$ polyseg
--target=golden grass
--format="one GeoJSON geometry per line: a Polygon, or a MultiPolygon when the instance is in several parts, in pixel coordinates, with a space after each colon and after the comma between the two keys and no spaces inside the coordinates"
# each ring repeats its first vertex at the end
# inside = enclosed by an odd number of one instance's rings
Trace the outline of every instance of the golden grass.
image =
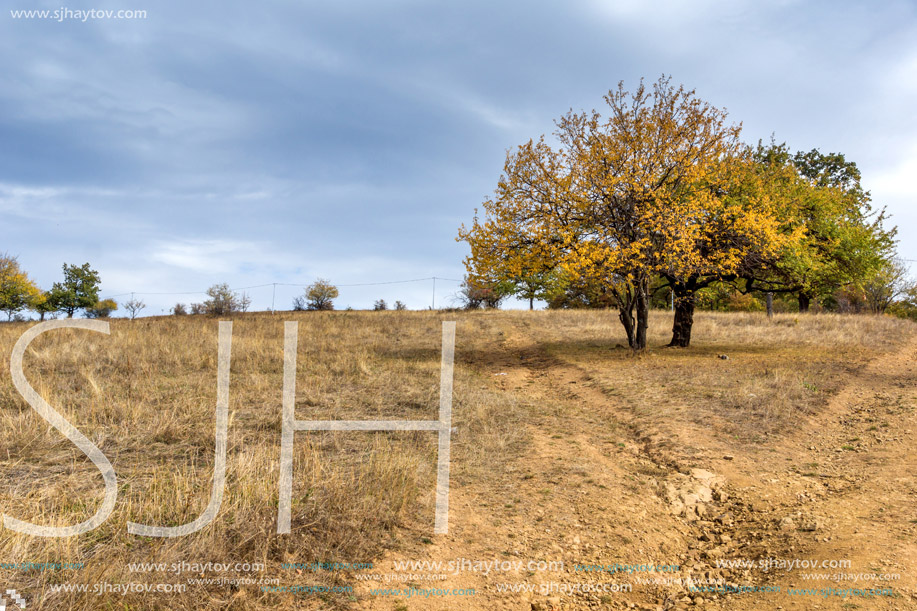
{"type": "MultiPolygon", "coordinates": [[[[649,354],[636,357],[622,347],[621,329],[612,311],[561,312],[356,312],[252,314],[235,317],[233,338],[227,483],[222,507],[214,523],[194,535],[173,539],[140,538],[127,533],[127,521],[173,526],[194,520],[207,504],[213,467],[217,342],[217,320],[192,316],[111,321],[111,336],[77,330],[61,330],[41,335],[26,354],[26,373],[34,388],[105,452],[119,477],[120,500],[110,519],[98,530],[70,539],[43,539],[0,530],[0,562],[85,562],[80,572],[0,571],[4,586],[18,588],[47,610],[99,608],[102,599],[90,593],[51,593],[52,583],[184,583],[190,575],[129,572],[127,563],[222,562],[265,563],[264,574],[208,574],[210,578],[279,577],[281,585],[341,585],[347,573],[297,573],[280,569],[283,562],[372,562],[388,547],[412,544],[432,534],[436,436],[432,433],[296,433],[292,535],[276,535],[284,320],[300,320],[296,408],[297,419],[436,419],[438,402],[441,320],[458,320],[456,361],[452,485],[473,486],[500,476],[499,463],[525,456],[527,427],[548,408],[528,403],[524,391],[503,391],[494,375],[527,352],[579,367],[608,395],[645,419],[649,430],[666,434],[665,422],[680,418],[748,441],[817,412],[851,368],[913,336],[913,324],[888,318],[778,315],[772,322],[758,314],[698,313],[691,350],[664,349],[672,319],[666,312],[652,313],[649,354]]],[[[0,511],[40,524],[65,525],[85,520],[98,506],[103,483],[97,470],[79,451],[31,410],[14,390],[8,372],[11,347],[28,324],[0,324],[0,511]]],[[[347,594],[325,597],[264,593],[258,585],[239,587],[189,585],[185,594],[117,596],[119,609],[285,609],[348,605],[347,594]]],[[[613,415],[601,415],[604,426],[615,427],[613,415]]]]}
{"type": "MultiPolygon", "coordinates": [[[[268,565],[263,575],[212,574],[207,577],[279,577],[282,585],[331,584],[341,577],[330,574],[302,575],[280,569],[283,562],[370,562],[396,538],[397,527],[425,535],[432,533],[436,434],[421,432],[383,433],[296,433],[292,535],[276,535],[284,320],[300,320],[296,413],[298,419],[437,419],[442,315],[418,313],[289,313],[281,315],[244,315],[234,322],[230,392],[230,418],[226,493],[215,523],[194,535],[173,539],[148,539],[127,534],[126,521],[174,526],[195,520],[209,500],[213,461],[217,321],[196,316],[111,322],[111,336],[78,330],[59,330],[41,335],[26,354],[25,371],[33,387],[108,455],[119,478],[119,504],[109,520],[98,530],[70,539],[32,538],[5,530],[0,533],[0,563],[85,562],[82,572],[4,572],[5,584],[30,593],[44,592],[43,609],[93,609],[101,600],[91,594],[50,594],[47,586],[57,580],[79,583],[181,583],[188,578],[159,573],[130,573],[128,562],[258,562],[268,565]]],[[[0,383],[0,442],[3,479],[0,500],[3,513],[40,524],[65,525],[83,521],[95,511],[103,487],[100,474],[81,452],[25,405],[6,374],[0,383]]],[[[474,371],[457,366],[455,381],[453,480],[461,480],[496,459],[523,433],[514,424],[515,400],[483,388],[474,371]]],[[[155,603],[163,608],[225,608],[227,587],[189,587],[184,595],[163,596],[155,603]]],[[[233,608],[254,609],[296,606],[308,597],[263,593],[251,585],[236,590],[233,608]]],[[[26,324],[0,325],[0,344],[7,372],[11,348],[26,324]]],[[[120,598],[125,608],[150,609],[150,599],[134,593],[120,598]]],[[[458,357],[471,338],[462,328],[458,357]]]]}

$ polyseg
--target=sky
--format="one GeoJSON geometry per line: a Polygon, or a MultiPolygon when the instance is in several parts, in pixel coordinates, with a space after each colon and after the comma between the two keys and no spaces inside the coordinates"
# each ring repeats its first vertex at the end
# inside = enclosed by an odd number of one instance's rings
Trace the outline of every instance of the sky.
{"type": "Polygon", "coordinates": [[[164,313],[177,302],[202,301],[201,291],[218,282],[247,288],[255,309],[287,309],[302,286],[324,277],[341,287],[336,307],[368,308],[379,298],[416,309],[450,304],[457,290],[468,246],[455,241],[458,229],[494,191],[508,150],[554,130],[554,121],[569,110],[603,110],[603,95],[622,81],[628,89],[666,74],[743,125],[743,138],[750,143],[773,136],[793,149],[841,153],[858,165],[876,206],[886,206],[899,230],[899,255],[917,261],[917,5],[910,1],[877,3],[721,0],[573,0],[562,2],[438,2],[406,0],[211,2],[128,0],[79,3],[11,0],[0,14],[0,252],[10,253],[43,289],[62,278],[61,264],[90,262],[102,278],[102,295],[143,299],[147,315],[164,313]],[[49,18],[24,17],[19,10],[49,10],[49,18]],[[80,11],[100,11],[86,19],[80,11]]]}

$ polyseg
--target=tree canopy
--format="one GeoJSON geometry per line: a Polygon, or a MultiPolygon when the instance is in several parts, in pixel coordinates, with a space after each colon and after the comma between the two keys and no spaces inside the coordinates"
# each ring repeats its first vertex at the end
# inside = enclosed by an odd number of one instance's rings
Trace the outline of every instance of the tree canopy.
{"type": "Polygon", "coordinates": [[[519,282],[536,271],[545,275],[549,270],[580,282],[605,284],[633,349],[645,349],[650,281],[660,274],[679,282],[701,274],[736,274],[750,249],[765,250],[780,239],[776,221],[761,198],[732,196],[750,161],[740,137],[741,126],[727,123],[727,113],[697,98],[694,91],[672,85],[664,76],[649,90],[642,84],[631,94],[621,84],[605,96],[609,118],[603,118],[598,112],[568,113],[557,122],[556,146],[549,145],[543,136],[509,153],[494,197],[483,202],[486,219],[475,218],[471,229],[462,227],[458,236],[472,247],[466,265],[470,275],[519,282]]]}
{"type": "Polygon", "coordinates": [[[47,296],[47,304],[55,311],[60,311],[66,313],[68,318],[72,318],[75,312],[81,309],[93,307],[99,300],[99,293],[100,277],[97,271],[91,269],[90,264],[86,263],[81,266],[65,264],[62,267],[64,275],[64,282],[54,283],[47,296]]]}
{"type": "Polygon", "coordinates": [[[37,286],[20,267],[17,258],[8,254],[0,254],[0,311],[7,313],[7,320],[12,320],[14,316],[24,309],[33,307],[41,297],[41,291],[37,286]]]}
{"type": "Polygon", "coordinates": [[[816,151],[791,155],[784,145],[749,147],[740,140],[741,125],[728,123],[727,114],[662,76],[650,89],[642,83],[632,94],[621,84],[606,95],[607,118],[596,112],[569,112],[557,121],[553,144],[543,136],[509,152],[494,197],[483,201],[483,218],[476,212],[471,228],[460,227],[458,239],[468,242],[471,251],[465,262],[470,280],[527,296],[567,304],[595,303],[615,306],[632,348],[645,349],[651,286],[671,288],[676,311],[671,346],[689,346],[697,291],[716,283],[732,283],[744,290],[795,292],[803,300],[869,274],[894,244],[894,232],[883,230],[884,213],[870,213],[869,194],[861,188],[859,170],[839,154],[824,155],[816,151]]]}

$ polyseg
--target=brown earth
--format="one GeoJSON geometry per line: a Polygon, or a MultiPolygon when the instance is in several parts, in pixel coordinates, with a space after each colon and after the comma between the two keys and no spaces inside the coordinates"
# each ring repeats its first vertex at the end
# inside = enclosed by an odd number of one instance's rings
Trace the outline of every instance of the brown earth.
{"type": "MultiPolygon", "coordinates": [[[[504,391],[524,395],[534,407],[526,426],[530,443],[490,478],[453,485],[449,535],[385,555],[375,573],[416,574],[406,583],[357,582],[361,609],[685,609],[917,609],[915,475],[914,423],[917,343],[913,338],[868,361],[835,363],[828,376],[840,371],[838,385],[812,412],[767,425],[762,436],[730,424],[715,409],[705,414],[693,397],[646,390],[636,399],[627,387],[640,385],[627,370],[655,371],[675,377],[688,359],[700,370],[715,367],[723,377],[745,374],[759,362],[766,368],[774,355],[762,355],[749,346],[736,347],[722,360],[703,344],[691,351],[661,351],[642,357],[598,356],[600,345],[587,350],[559,339],[538,340],[511,319],[500,325],[504,339],[497,350],[468,359],[504,391]],[[563,562],[563,570],[512,570],[485,575],[468,567],[434,582],[424,577],[437,571],[394,569],[396,560],[452,562],[456,559],[563,562]],[[474,589],[474,595],[371,596],[369,589],[412,587],[419,589],[474,589]],[[577,565],[609,567],[616,565],[679,565],[675,573],[615,573],[577,570],[577,565]],[[560,584],[632,584],[632,592],[563,592],[560,584]],[[825,588],[892,589],[892,596],[824,595],[825,588]],[[824,568],[760,568],[767,559],[827,562],[824,568]],[[717,568],[716,561],[755,561],[755,568],[717,568]],[[720,587],[719,593],[690,591],[687,579],[710,580],[694,587],[720,587]],[[865,582],[862,574],[899,574],[898,580],[865,582]],[[723,588],[771,588],[767,591],[723,594],[723,588]],[[681,579],[681,583],[647,584],[639,579],[681,579]],[[836,561],[849,561],[849,568],[830,568],[836,561]],[[859,582],[834,576],[860,574],[859,582]],[[517,590],[523,584],[536,587],[534,593],[517,590]],[[828,579],[802,577],[829,573],[828,579]],[[791,589],[819,591],[791,594],[791,589]]],[[[791,358],[791,350],[784,349],[777,358],[791,358]]]]}

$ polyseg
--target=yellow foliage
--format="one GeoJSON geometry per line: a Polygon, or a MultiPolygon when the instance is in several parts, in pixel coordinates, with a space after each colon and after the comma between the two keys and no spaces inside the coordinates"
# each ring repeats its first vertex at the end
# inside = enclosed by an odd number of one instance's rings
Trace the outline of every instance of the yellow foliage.
{"type": "Polygon", "coordinates": [[[495,279],[512,279],[533,268],[556,269],[579,278],[611,278],[626,284],[643,282],[650,277],[729,276],[774,255],[801,234],[785,231],[788,207],[781,195],[773,193],[747,148],[739,140],[741,125],[726,125],[726,113],[696,98],[693,91],[671,85],[669,79],[661,78],[650,93],[642,83],[632,95],[621,86],[604,97],[610,111],[606,120],[598,112],[568,113],[557,122],[556,146],[549,145],[543,137],[532,140],[509,153],[494,198],[484,201],[485,220],[475,217],[471,228],[461,227],[458,238],[468,242],[472,251],[465,263],[470,274],[495,279]]]}

